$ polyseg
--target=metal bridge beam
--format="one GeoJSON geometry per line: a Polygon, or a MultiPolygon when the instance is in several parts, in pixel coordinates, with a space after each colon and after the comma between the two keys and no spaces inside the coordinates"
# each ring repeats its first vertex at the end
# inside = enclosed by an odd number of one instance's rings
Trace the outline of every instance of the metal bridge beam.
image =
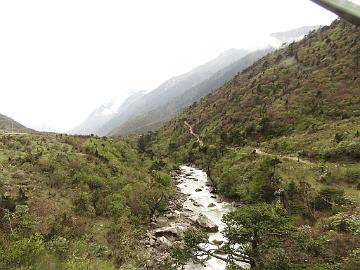
{"type": "Polygon", "coordinates": [[[352,2],[345,0],[309,0],[317,4],[334,13],[353,24],[360,26],[360,5],[358,5],[352,2]]]}

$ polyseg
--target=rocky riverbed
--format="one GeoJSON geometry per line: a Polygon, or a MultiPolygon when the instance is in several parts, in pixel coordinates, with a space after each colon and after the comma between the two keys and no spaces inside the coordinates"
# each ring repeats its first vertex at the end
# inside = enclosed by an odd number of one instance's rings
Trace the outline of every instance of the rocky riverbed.
{"type": "MultiPolygon", "coordinates": [[[[147,269],[160,269],[160,266],[168,255],[168,252],[175,243],[180,243],[184,232],[190,228],[198,227],[206,229],[209,233],[209,242],[215,247],[221,246],[224,241],[221,230],[225,227],[221,220],[223,215],[228,212],[233,208],[232,204],[222,201],[212,192],[212,188],[207,181],[206,173],[201,170],[187,166],[183,166],[178,170],[173,172],[173,177],[177,184],[176,194],[170,204],[167,211],[163,214],[153,219],[148,230],[144,241],[150,258],[147,264],[147,269]]],[[[213,258],[204,266],[190,264],[186,266],[186,270],[218,270],[225,269],[225,263],[217,259],[213,258]]]]}

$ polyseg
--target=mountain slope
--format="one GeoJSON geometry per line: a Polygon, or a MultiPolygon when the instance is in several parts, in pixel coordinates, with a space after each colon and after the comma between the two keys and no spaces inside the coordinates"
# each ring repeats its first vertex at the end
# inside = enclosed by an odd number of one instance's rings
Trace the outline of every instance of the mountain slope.
{"type": "Polygon", "coordinates": [[[28,128],[10,118],[4,115],[0,114],[0,130],[2,130],[14,132],[27,132],[32,130],[28,128]]]}
{"type": "MultiPolygon", "coordinates": [[[[185,111],[158,131],[140,137],[141,145],[145,152],[176,165],[186,163],[195,164],[206,171],[213,190],[242,204],[234,212],[224,217],[227,227],[225,236],[234,246],[248,244],[243,238],[247,234],[251,241],[265,223],[279,229],[278,219],[264,222],[263,216],[278,211],[284,217],[290,220],[291,232],[276,234],[276,241],[268,241],[261,253],[251,264],[251,269],[359,269],[360,263],[359,257],[360,199],[360,28],[338,19],[330,26],[310,34],[304,39],[274,52],[263,58],[207,97],[185,111]],[[248,231],[252,224],[256,225],[255,233],[248,231]],[[281,238],[285,241],[278,245],[277,241],[281,238]],[[279,261],[288,263],[279,266],[279,261]]],[[[250,257],[259,252],[245,251],[250,257]]],[[[185,251],[189,253],[194,246],[188,245],[185,251]]]]}
{"type": "Polygon", "coordinates": [[[143,235],[154,213],[163,211],[172,192],[172,182],[167,174],[150,168],[152,162],[143,158],[131,144],[122,139],[97,138],[90,136],[74,136],[50,133],[30,133],[13,136],[0,134],[0,216],[2,221],[0,225],[0,269],[109,269],[142,269],[147,259],[143,242],[143,235]]]}
{"type": "Polygon", "coordinates": [[[182,144],[192,139],[183,123],[187,121],[206,143],[241,145],[264,142],[264,147],[277,148],[278,151],[295,153],[300,150],[303,155],[322,157],[337,153],[341,154],[343,159],[347,155],[351,158],[360,158],[360,150],[352,150],[351,146],[360,148],[358,140],[354,137],[360,126],[360,29],[342,21],[335,21],[332,25],[310,35],[305,39],[273,53],[262,59],[209,96],[201,100],[198,104],[187,109],[181,116],[167,124],[160,132],[160,138],[169,144],[174,143],[182,144]],[[343,136],[341,145],[333,144],[332,140],[335,136],[343,136]],[[296,137],[296,139],[286,139],[284,138],[296,137]],[[325,136],[329,141],[323,140],[325,136]]]}
{"type": "Polygon", "coordinates": [[[130,119],[132,119],[142,114],[146,113],[163,105],[169,101],[185,92],[188,89],[209,78],[218,71],[244,56],[249,51],[242,49],[231,49],[221,54],[214,59],[184,74],[170,79],[159,86],[159,87],[140,98],[129,106],[124,110],[119,111],[114,117],[100,128],[98,132],[99,135],[106,135],[116,128],[130,119]]]}
{"type": "MultiPolygon", "coordinates": [[[[198,80],[192,87],[185,89],[181,92],[177,92],[173,97],[169,96],[155,106],[143,110],[123,121],[118,121],[118,125],[115,129],[111,131],[110,135],[124,135],[136,133],[143,133],[150,130],[154,130],[161,126],[166,121],[172,118],[188,106],[197,101],[202,97],[210,93],[215,89],[221,86],[226,82],[231,79],[237,74],[274,49],[270,46],[269,48],[255,51],[248,54],[240,59],[234,58],[232,64],[229,60],[229,65],[224,67],[205,80],[198,80]]],[[[271,40],[270,43],[277,47],[284,43],[298,40],[311,31],[319,28],[319,26],[306,26],[284,32],[271,34],[270,36],[271,40]]],[[[220,60],[222,56],[231,56],[231,53],[235,50],[231,50],[219,56],[220,60]]],[[[163,99],[162,93],[156,97],[159,99],[163,99]]]]}
{"type": "MultiPolygon", "coordinates": [[[[107,104],[97,109],[82,123],[69,133],[108,135],[124,135],[134,133],[143,133],[147,131],[156,129],[180,112],[185,108],[222,85],[251,64],[272,50],[270,45],[269,48],[252,52],[242,49],[231,49],[221,54],[214,59],[184,74],[170,79],[162,84],[156,89],[130,103],[126,102],[121,105],[118,110],[110,114],[103,115],[103,110],[107,110],[107,104]]],[[[300,38],[311,30],[318,28],[318,26],[309,26],[271,35],[268,41],[273,46],[278,47],[285,42],[290,42],[300,38]]]]}
{"type": "Polygon", "coordinates": [[[224,84],[226,82],[231,79],[239,72],[240,72],[268,53],[275,49],[270,47],[269,48],[252,52],[240,59],[220,70],[213,75],[208,79],[188,89],[183,93],[177,96],[166,103],[162,104],[150,111],[148,111],[128,120],[124,123],[112,131],[109,135],[125,135],[131,133],[143,133],[150,130],[154,130],[160,127],[163,123],[172,118],[188,106],[199,100],[201,97],[205,96],[224,84]]]}
{"type": "Polygon", "coordinates": [[[283,32],[278,32],[270,34],[270,36],[275,38],[282,42],[291,42],[307,34],[311,31],[319,29],[322,26],[318,25],[320,26],[305,26],[287,31],[283,32]]]}
{"type": "Polygon", "coordinates": [[[97,108],[80,124],[76,127],[69,131],[70,134],[80,134],[84,135],[91,134],[97,134],[98,130],[107,122],[112,119],[115,115],[121,111],[125,110],[134,102],[140,98],[144,95],[144,91],[139,91],[132,94],[119,106],[117,100],[112,100],[112,101],[97,108]]]}

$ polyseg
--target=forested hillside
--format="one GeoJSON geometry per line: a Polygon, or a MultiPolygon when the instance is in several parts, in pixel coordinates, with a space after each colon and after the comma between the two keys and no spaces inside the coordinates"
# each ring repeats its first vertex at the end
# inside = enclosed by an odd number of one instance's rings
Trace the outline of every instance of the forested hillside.
{"type": "Polygon", "coordinates": [[[146,258],[141,240],[148,223],[153,215],[164,209],[173,190],[171,179],[168,175],[160,171],[151,161],[142,159],[136,150],[126,140],[89,137],[79,137],[56,134],[0,134],[0,269],[138,269],[144,266],[146,258]]]}
{"type": "Polygon", "coordinates": [[[312,158],[325,158],[330,159],[337,150],[340,158],[358,159],[357,154],[345,150],[349,143],[356,143],[359,126],[360,108],[360,32],[358,28],[342,21],[336,21],[329,27],[324,27],[319,31],[311,33],[303,40],[268,55],[260,60],[213,93],[187,109],[183,114],[160,129],[159,134],[164,141],[181,145],[192,138],[183,122],[188,122],[206,143],[210,144],[238,146],[263,143],[264,147],[275,147],[277,152],[290,153],[300,150],[302,156],[312,158]],[[331,143],[337,132],[339,139],[338,143],[331,143]],[[344,152],[339,151],[344,148],[344,152]]]}
{"type": "MultiPolygon", "coordinates": [[[[238,208],[224,218],[226,225],[225,234],[230,242],[248,246],[241,261],[250,263],[253,269],[359,269],[360,235],[360,134],[360,28],[338,19],[332,25],[311,33],[304,39],[267,55],[210,95],[189,107],[185,112],[156,132],[141,137],[143,146],[163,159],[176,164],[187,162],[194,163],[206,170],[214,189],[220,194],[246,205],[238,208]]],[[[198,245],[207,239],[201,233],[195,231],[187,235],[185,248],[177,248],[174,261],[180,265],[179,253],[191,260],[199,252],[198,245]]],[[[225,246],[226,251],[236,257],[241,251],[230,244],[225,246]]]]}

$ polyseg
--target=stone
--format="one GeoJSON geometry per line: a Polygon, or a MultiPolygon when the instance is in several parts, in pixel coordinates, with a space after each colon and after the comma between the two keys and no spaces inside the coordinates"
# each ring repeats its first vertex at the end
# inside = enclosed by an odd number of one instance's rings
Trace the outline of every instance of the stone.
{"type": "Polygon", "coordinates": [[[210,232],[217,232],[218,230],[218,226],[212,221],[208,218],[202,214],[201,213],[197,219],[196,218],[196,223],[201,227],[205,229],[210,232]]]}
{"type": "Polygon", "coordinates": [[[197,202],[193,202],[193,205],[197,207],[201,207],[203,205],[197,202]]]}
{"type": "Polygon", "coordinates": [[[165,237],[163,236],[157,239],[157,241],[158,245],[163,248],[166,249],[170,248],[173,245],[171,241],[170,241],[165,237]]]}
{"type": "Polygon", "coordinates": [[[199,192],[203,190],[201,188],[197,188],[196,190],[195,188],[195,192],[199,192]]]}
{"type": "Polygon", "coordinates": [[[176,219],[177,217],[178,216],[174,213],[170,213],[163,215],[168,219],[176,219]]]}
{"type": "Polygon", "coordinates": [[[212,244],[217,245],[215,246],[219,246],[222,245],[224,241],[214,239],[212,242],[212,244]]]}
{"type": "Polygon", "coordinates": [[[156,242],[155,241],[155,240],[151,238],[149,241],[149,245],[152,246],[154,246],[156,242]]]}
{"type": "Polygon", "coordinates": [[[215,203],[211,203],[207,206],[210,207],[215,207],[217,205],[215,203]]]}
{"type": "Polygon", "coordinates": [[[158,217],[156,220],[156,224],[158,228],[164,227],[168,226],[169,222],[168,218],[164,216],[160,216],[162,217],[158,217]]]}
{"type": "Polygon", "coordinates": [[[177,238],[180,238],[183,234],[183,233],[178,227],[168,226],[169,227],[164,227],[156,229],[154,232],[154,233],[156,237],[165,236],[169,236],[177,238]]]}

